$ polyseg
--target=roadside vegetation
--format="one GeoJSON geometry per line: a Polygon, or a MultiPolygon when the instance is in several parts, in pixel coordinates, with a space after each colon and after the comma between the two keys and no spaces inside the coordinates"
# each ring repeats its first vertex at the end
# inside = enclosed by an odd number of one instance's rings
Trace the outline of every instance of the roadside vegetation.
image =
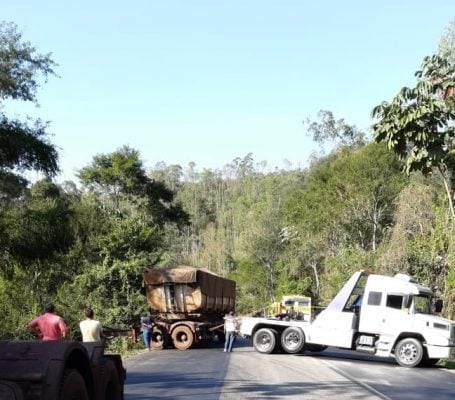
{"type": "Polygon", "coordinates": [[[199,169],[194,163],[186,166],[159,164],[147,171],[138,150],[125,146],[112,153],[96,155],[90,164],[79,167],[79,182],[54,183],[58,172],[58,153],[50,138],[48,125],[40,121],[18,121],[3,113],[1,101],[37,101],[37,91],[41,83],[53,76],[56,65],[49,55],[42,55],[22,37],[16,25],[3,23],[0,27],[0,309],[2,316],[0,339],[27,339],[27,322],[41,312],[44,303],[53,301],[70,326],[72,337],[78,339],[78,324],[86,307],[91,306],[105,327],[130,328],[147,309],[141,272],[146,268],[188,265],[208,268],[216,273],[237,280],[237,313],[246,314],[259,310],[284,294],[310,295],[315,305],[325,305],[354,271],[364,269],[387,274],[408,273],[433,288],[444,301],[443,315],[455,320],[455,225],[454,220],[455,160],[455,34],[453,22],[442,38],[440,48],[426,59],[416,74],[415,88],[397,88],[397,96],[372,110],[372,132],[364,132],[323,109],[315,121],[306,119],[302,129],[321,145],[321,152],[313,157],[307,168],[272,169],[264,162],[256,162],[251,154],[237,158],[219,170],[199,169]],[[38,171],[43,178],[30,183],[23,174],[28,171],[38,171]]]}

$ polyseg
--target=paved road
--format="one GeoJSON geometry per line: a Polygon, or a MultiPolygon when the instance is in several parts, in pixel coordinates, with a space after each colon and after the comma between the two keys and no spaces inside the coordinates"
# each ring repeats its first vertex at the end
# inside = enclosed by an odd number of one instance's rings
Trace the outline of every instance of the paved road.
{"type": "Polygon", "coordinates": [[[143,352],[124,361],[128,370],[125,391],[125,400],[166,399],[186,400],[190,399],[207,400],[268,399],[323,399],[331,397],[337,400],[351,399],[420,400],[432,398],[439,400],[453,400],[455,396],[455,375],[448,371],[435,368],[408,369],[397,366],[393,361],[382,360],[352,352],[342,352],[330,349],[313,355],[288,355],[284,354],[262,355],[254,351],[247,340],[239,340],[232,353],[224,353],[219,345],[185,351],[172,350],[143,352]]]}

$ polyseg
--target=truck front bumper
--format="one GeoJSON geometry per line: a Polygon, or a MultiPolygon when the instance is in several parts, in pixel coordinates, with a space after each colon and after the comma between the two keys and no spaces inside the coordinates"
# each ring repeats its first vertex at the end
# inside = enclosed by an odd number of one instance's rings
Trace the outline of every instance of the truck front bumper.
{"type": "Polygon", "coordinates": [[[428,357],[431,358],[445,359],[454,360],[455,358],[455,346],[443,346],[427,345],[427,349],[428,357]]]}

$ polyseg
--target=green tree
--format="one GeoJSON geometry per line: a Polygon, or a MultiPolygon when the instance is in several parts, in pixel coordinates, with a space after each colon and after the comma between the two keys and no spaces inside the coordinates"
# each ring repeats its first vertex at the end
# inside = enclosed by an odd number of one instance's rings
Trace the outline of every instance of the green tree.
{"type": "Polygon", "coordinates": [[[412,171],[419,171],[426,175],[431,174],[435,168],[440,174],[443,180],[448,200],[451,215],[455,217],[455,212],[453,204],[454,188],[452,178],[455,155],[455,64],[449,54],[437,54],[424,58],[421,69],[415,73],[418,81],[414,88],[403,87],[390,103],[384,102],[373,109],[372,114],[376,121],[373,127],[375,139],[378,143],[382,141],[404,161],[404,169],[408,174],[412,171]]]}
{"type": "MultiPolygon", "coordinates": [[[[0,198],[17,197],[22,193],[27,181],[20,173],[27,170],[35,170],[43,173],[50,178],[58,172],[58,154],[56,148],[48,141],[47,125],[39,120],[30,123],[8,118],[4,113],[0,111],[0,198]]],[[[23,40],[22,35],[14,24],[2,22],[0,26],[0,100],[9,99],[27,101],[37,103],[36,93],[39,86],[38,78],[42,75],[45,79],[50,75],[54,75],[53,67],[56,65],[49,54],[44,55],[37,53],[36,49],[28,42],[23,40]]]]}
{"type": "Polygon", "coordinates": [[[317,115],[320,121],[312,121],[309,117],[303,122],[307,127],[308,134],[312,136],[313,141],[321,145],[327,142],[331,142],[343,146],[361,146],[365,144],[365,134],[354,125],[349,124],[342,118],[337,120],[332,112],[327,110],[320,110],[317,115]]]}
{"type": "Polygon", "coordinates": [[[285,256],[289,265],[294,265],[293,277],[312,277],[311,291],[316,301],[318,294],[326,297],[328,280],[323,277],[328,273],[329,261],[338,255],[375,253],[379,245],[385,238],[389,227],[393,221],[394,200],[407,181],[400,170],[400,165],[396,157],[381,144],[370,144],[357,150],[343,147],[311,168],[302,187],[296,190],[287,200],[284,209],[284,223],[286,227],[282,234],[286,244],[285,256]]]}
{"type": "Polygon", "coordinates": [[[105,205],[115,213],[121,215],[133,206],[137,209],[143,209],[153,218],[155,223],[161,226],[168,220],[182,225],[187,222],[188,217],[179,204],[173,204],[174,192],[168,189],[163,182],[153,180],[147,176],[138,151],[125,146],[117,151],[109,154],[102,154],[95,156],[91,164],[79,171],[78,176],[82,183],[95,193],[106,200],[105,205]],[[125,207],[121,208],[121,199],[126,199],[125,207]]]}

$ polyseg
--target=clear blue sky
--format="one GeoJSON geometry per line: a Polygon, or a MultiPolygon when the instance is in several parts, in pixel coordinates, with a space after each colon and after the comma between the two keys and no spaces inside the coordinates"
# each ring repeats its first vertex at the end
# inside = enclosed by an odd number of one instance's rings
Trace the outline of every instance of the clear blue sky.
{"type": "Polygon", "coordinates": [[[112,152],[126,144],[138,150],[147,168],[161,161],[186,167],[192,160],[198,168],[220,168],[234,159],[251,152],[256,162],[266,160],[271,167],[283,167],[285,158],[295,166],[304,166],[315,146],[306,135],[302,121],[307,117],[315,118],[318,110],[327,109],[363,129],[369,129],[371,109],[383,100],[390,100],[402,86],[415,84],[414,73],[424,57],[436,51],[439,40],[448,24],[455,16],[455,2],[451,0],[342,0],[223,0],[129,0],[89,0],[65,1],[0,0],[0,19],[16,23],[27,39],[42,53],[52,52],[60,78],[52,78],[38,91],[39,109],[16,104],[7,106],[10,116],[26,113],[51,121],[52,140],[60,149],[61,180],[74,179],[73,172],[89,164],[95,154],[112,152]]]}

